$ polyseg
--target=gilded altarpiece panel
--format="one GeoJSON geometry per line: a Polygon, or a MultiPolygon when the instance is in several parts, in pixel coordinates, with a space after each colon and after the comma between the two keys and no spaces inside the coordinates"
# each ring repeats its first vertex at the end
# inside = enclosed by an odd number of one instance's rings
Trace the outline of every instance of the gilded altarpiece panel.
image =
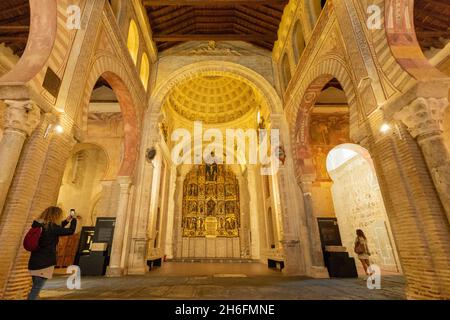
{"type": "Polygon", "coordinates": [[[214,163],[195,166],[187,176],[184,182],[183,190],[182,233],[183,237],[205,237],[209,238],[222,237],[226,237],[230,238],[239,237],[240,217],[239,185],[235,174],[224,165],[214,163]]]}

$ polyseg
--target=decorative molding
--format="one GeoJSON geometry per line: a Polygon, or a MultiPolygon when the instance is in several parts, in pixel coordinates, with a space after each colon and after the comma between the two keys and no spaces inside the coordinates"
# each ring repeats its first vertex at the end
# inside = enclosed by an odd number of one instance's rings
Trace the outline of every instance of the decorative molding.
{"type": "Polygon", "coordinates": [[[431,135],[436,135],[442,133],[443,129],[443,121],[445,108],[448,106],[448,98],[423,98],[418,98],[395,114],[394,119],[401,121],[406,125],[409,131],[414,138],[418,138],[431,135]]]}
{"type": "Polygon", "coordinates": [[[32,101],[10,100],[4,100],[7,105],[4,118],[4,126],[6,130],[14,130],[19,131],[25,133],[28,137],[32,133],[39,123],[41,117],[40,113],[40,109],[32,101]]]}

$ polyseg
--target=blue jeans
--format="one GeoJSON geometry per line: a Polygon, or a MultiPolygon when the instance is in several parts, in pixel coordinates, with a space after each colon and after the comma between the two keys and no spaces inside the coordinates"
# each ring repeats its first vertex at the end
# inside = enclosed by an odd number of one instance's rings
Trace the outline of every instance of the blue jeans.
{"type": "Polygon", "coordinates": [[[32,287],[30,292],[28,296],[28,300],[38,300],[40,292],[44,286],[47,280],[48,279],[36,276],[32,276],[32,287]]]}

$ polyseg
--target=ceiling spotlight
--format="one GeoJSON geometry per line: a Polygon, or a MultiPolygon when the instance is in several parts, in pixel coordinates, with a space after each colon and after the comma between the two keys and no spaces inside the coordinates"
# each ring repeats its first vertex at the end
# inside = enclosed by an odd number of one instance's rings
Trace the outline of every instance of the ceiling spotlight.
{"type": "Polygon", "coordinates": [[[56,126],[55,124],[54,130],[55,132],[60,134],[64,132],[64,128],[59,124],[57,124],[56,126]]]}
{"type": "Polygon", "coordinates": [[[389,124],[385,123],[381,125],[380,130],[381,133],[386,133],[391,130],[391,126],[389,124]]]}

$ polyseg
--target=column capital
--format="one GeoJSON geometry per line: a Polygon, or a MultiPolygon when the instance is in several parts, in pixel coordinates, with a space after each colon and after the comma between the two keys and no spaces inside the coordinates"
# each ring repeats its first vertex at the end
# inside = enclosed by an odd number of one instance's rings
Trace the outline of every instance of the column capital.
{"type": "Polygon", "coordinates": [[[5,112],[4,126],[6,130],[13,130],[21,132],[28,136],[32,133],[39,123],[41,118],[40,111],[39,107],[33,102],[29,100],[3,100],[7,106],[5,112]]]}
{"type": "Polygon", "coordinates": [[[394,119],[401,121],[406,125],[409,131],[414,138],[420,138],[425,136],[438,135],[444,131],[442,127],[445,108],[448,106],[448,98],[427,98],[419,97],[408,105],[404,107],[394,115],[394,119]]]}
{"type": "Polygon", "coordinates": [[[127,176],[118,176],[116,180],[122,190],[128,190],[130,187],[132,182],[131,177],[127,176]]]}

